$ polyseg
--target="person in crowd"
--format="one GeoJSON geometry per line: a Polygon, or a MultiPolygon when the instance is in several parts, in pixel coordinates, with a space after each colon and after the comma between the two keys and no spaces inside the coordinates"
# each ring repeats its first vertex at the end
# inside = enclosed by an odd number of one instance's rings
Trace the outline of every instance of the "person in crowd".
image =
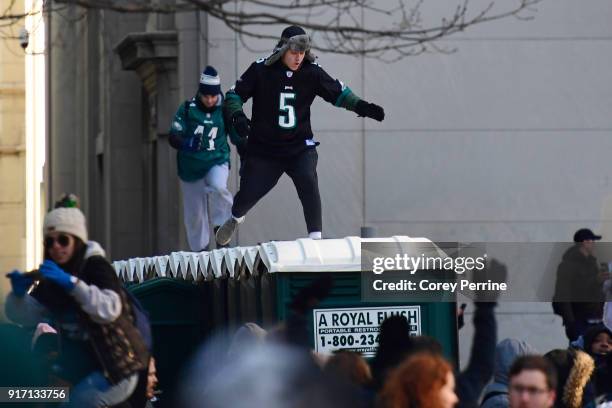
{"type": "Polygon", "coordinates": [[[247,322],[237,329],[233,337],[228,350],[228,355],[231,356],[239,354],[245,349],[252,349],[262,345],[265,343],[267,335],[267,331],[254,322],[247,322]]]}
{"type": "Polygon", "coordinates": [[[590,383],[591,376],[595,368],[594,360],[586,353],[582,351],[574,349],[558,349],[548,352],[544,356],[547,360],[554,365],[557,375],[556,398],[554,408],[579,408],[585,406],[594,401],[595,397],[593,389],[590,383]]]}
{"type": "Polygon", "coordinates": [[[77,207],[59,207],[46,214],[43,225],[44,245],[44,261],[35,273],[24,273],[16,270],[9,274],[12,290],[5,303],[6,316],[15,323],[32,327],[43,321],[51,322],[61,338],[56,375],[71,384],[70,405],[80,408],[99,407],[118,404],[128,399],[136,387],[138,372],[147,366],[149,356],[146,346],[134,323],[131,307],[118,278],[99,244],[88,239],[85,217],[77,207]]]}
{"type": "Polygon", "coordinates": [[[566,335],[570,342],[577,340],[591,326],[596,325],[602,322],[602,313],[604,297],[603,290],[603,283],[607,275],[600,272],[597,260],[594,255],[595,242],[603,238],[586,228],[577,231],[574,235],[574,245],[565,252],[558,267],[553,302],[553,311],[563,319],[566,335]]]}
{"type": "Polygon", "coordinates": [[[347,350],[338,350],[332,356],[328,358],[323,367],[324,374],[336,380],[353,386],[355,390],[355,395],[360,395],[359,399],[364,402],[366,406],[370,406],[374,403],[376,395],[371,388],[372,376],[370,367],[366,361],[360,353],[347,350]]]}
{"type": "Polygon", "coordinates": [[[557,374],[554,367],[546,358],[536,355],[525,355],[516,359],[510,368],[509,373],[508,399],[510,408],[549,408],[553,407],[556,399],[557,379],[557,374]]]}
{"type": "Polygon", "coordinates": [[[612,278],[605,281],[603,286],[604,288],[605,301],[603,309],[603,322],[606,327],[612,331],[612,278]]]}
{"type": "Polygon", "coordinates": [[[410,335],[409,324],[405,316],[397,315],[393,315],[384,320],[380,326],[379,335],[379,344],[376,355],[371,362],[371,366],[373,377],[373,386],[375,390],[380,390],[383,386],[389,373],[407,357],[412,350],[413,340],[410,335]]]}
{"type": "MultiPolygon", "coordinates": [[[[494,311],[499,293],[495,292],[476,297],[473,319],[474,335],[469,362],[465,370],[457,375],[457,392],[460,402],[460,406],[477,406],[483,389],[489,381],[493,373],[497,326],[494,311]]],[[[404,316],[391,316],[380,325],[379,346],[376,355],[371,363],[374,389],[379,390],[385,382],[387,374],[405,358],[413,353],[425,351],[436,354],[442,354],[442,347],[435,339],[425,336],[419,336],[411,337],[408,322],[404,316]]],[[[488,280],[502,282],[506,281],[507,270],[506,266],[495,259],[491,259],[479,277],[484,283],[488,280]]]]}
{"type": "Polygon", "coordinates": [[[595,394],[599,396],[612,393],[612,378],[611,371],[612,367],[610,365],[612,354],[609,352],[612,351],[612,333],[605,325],[601,324],[588,329],[584,336],[584,351],[588,353],[593,359],[595,363],[595,369],[592,380],[594,384],[595,394]]]}
{"type": "MultiPolygon", "coordinates": [[[[157,371],[155,359],[152,357],[149,362],[147,382],[146,390],[145,395],[148,401],[150,402],[156,399],[156,389],[159,383],[157,375],[157,371]]],[[[151,406],[150,403],[146,406],[151,406]]]]}
{"type": "Polygon", "coordinates": [[[238,350],[231,357],[217,351],[220,344],[216,342],[226,343],[226,338],[210,338],[191,363],[191,368],[185,376],[181,386],[181,401],[175,405],[188,408],[194,407],[221,408],[231,407],[236,408],[272,407],[279,408],[314,407],[323,408],[366,408],[367,404],[359,387],[323,372],[308,353],[301,346],[279,341],[267,341],[258,347],[238,350]]]}
{"type": "Polygon", "coordinates": [[[458,398],[454,391],[455,379],[450,364],[441,356],[429,353],[417,353],[408,358],[395,369],[389,373],[388,377],[378,396],[377,403],[377,408],[452,408],[457,404],[458,398]]]}
{"type": "Polygon", "coordinates": [[[152,406],[151,404],[152,400],[156,400],[155,389],[158,384],[157,371],[154,357],[151,356],[147,367],[138,373],[139,376],[137,385],[134,391],[126,403],[118,406],[117,408],[148,408],[152,406]]]}
{"type": "Polygon", "coordinates": [[[496,302],[475,302],[475,310],[473,319],[474,333],[469,361],[467,367],[457,375],[457,394],[459,398],[459,402],[458,407],[478,407],[481,395],[484,388],[489,382],[493,374],[495,361],[495,349],[497,341],[497,325],[494,310],[496,306],[496,302]]]}
{"type": "Polygon", "coordinates": [[[371,371],[369,366],[361,354],[355,352],[344,350],[339,350],[330,357],[325,364],[324,371],[328,373],[336,376],[361,387],[365,387],[369,386],[372,379],[371,371]]]}
{"type": "MultiPolygon", "coordinates": [[[[496,304],[492,302],[475,302],[476,307],[473,322],[475,331],[469,363],[463,371],[457,374],[457,393],[460,407],[477,407],[483,389],[489,381],[493,373],[497,326],[493,310],[496,304]]],[[[406,358],[413,354],[424,352],[436,355],[442,355],[442,347],[435,339],[425,336],[410,337],[408,322],[404,316],[392,316],[384,321],[381,326],[380,333],[379,347],[376,355],[372,362],[373,382],[374,389],[380,390],[387,381],[387,377],[392,370],[406,358]]]]}
{"type": "MultiPolygon", "coordinates": [[[[497,324],[494,311],[500,292],[491,292],[493,293],[477,294],[474,304],[475,308],[473,319],[474,335],[467,367],[457,375],[457,393],[459,400],[458,407],[478,407],[483,389],[489,382],[493,374],[495,359],[495,350],[497,342],[497,324]]],[[[507,277],[507,267],[495,259],[491,259],[486,268],[480,272],[478,279],[482,281],[505,282],[507,277]]]]}
{"type": "MultiPolygon", "coordinates": [[[[612,384],[612,353],[608,352],[605,364],[606,366],[606,370],[600,373],[598,377],[601,380],[596,380],[596,387],[599,393],[606,392],[602,399],[605,403],[609,403],[608,408],[612,408],[612,384]]],[[[612,331],[612,279],[608,279],[604,285],[604,292],[606,296],[606,301],[604,307],[604,326],[610,331],[612,331]]]]}
{"type": "Polygon", "coordinates": [[[192,251],[208,250],[210,237],[209,222],[212,223],[214,231],[230,216],[233,200],[232,195],[227,188],[230,162],[230,148],[226,138],[228,134],[241,153],[243,140],[226,129],[222,111],[222,94],[219,74],[213,66],[207,66],[201,74],[197,93],[192,99],[184,102],[177,110],[170,129],[169,144],[177,150],[178,175],[183,196],[183,213],[188,242],[192,251]]]}
{"type": "Polygon", "coordinates": [[[594,356],[606,356],[612,349],[612,332],[603,324],[599,324],[588,329],[584,336],[584,350],[593,357],[594,356]]]}
{"type": "MultiPolygon", "coordinates": [[[[457,374],[456,383],[456,393],[458,397],[458,407],[477,407],[483,389],[489,381],[493,373],[497,326],[493,310],[496,304],[492,302],[475,302],[476,308],[473,321],[475,331],[469,363],[463,371],[457,374]]],[[[381,324],[379,346],[377,354],[372,362],[373,379],[373,388],[379,390],[383,388],[388,380],[389,373],[404,360],[412,355],[423,353],[441,356],[443,347],[434,339],[426,336],[409,337],[408,322],[404,316],[392,316],[381,324]]]]}
{"type": "Polygon", "coordinates": [[[508,389],[510,368],[517,358],[528,355],[537,355],[536,350],[524,341],[516,339],[508,338],[498,343],[495,352],[495,361],[493,382],[488,385],[485,389],[483,398],[481,404],[481,408],[507,408],[509,405],[509,393],[508,389]]]}

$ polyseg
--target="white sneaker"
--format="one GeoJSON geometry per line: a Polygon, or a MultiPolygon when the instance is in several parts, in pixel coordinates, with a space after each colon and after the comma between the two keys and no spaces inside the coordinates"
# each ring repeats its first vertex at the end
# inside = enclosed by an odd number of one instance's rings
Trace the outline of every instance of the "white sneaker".
{"type": "Polygon", "coordinates": [[[239,221],[232,216],[222,225],[218,229],[215,235],[216,242],[220,246],[224,246],[228,244],[231,240],[232,236],[236,229],[239,223],[239,221]]]}

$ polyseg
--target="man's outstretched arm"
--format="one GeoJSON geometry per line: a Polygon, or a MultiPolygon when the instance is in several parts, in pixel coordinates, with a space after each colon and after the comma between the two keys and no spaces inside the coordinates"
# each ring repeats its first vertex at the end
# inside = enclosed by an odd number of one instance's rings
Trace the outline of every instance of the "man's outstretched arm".
{"type": "Polygon", "coordinates": [[[321,97],[328,102],[333,104],[334,106],[341,107],[354,112],[359,116],[371,118],[381,122],[385,116],[384,109],[376,104],[365,101],[353,93],[351,89],[340,81],[331,77],[323,69],[319,67],[319,78],[316,91],[317,95],[321,97]]]}
{"type": "Polygon", "coordinates": [[[497,327],[494,312],[495,303],[477,302],[475,304],[476,308],[473,319],[474,329],[474,336],[471,349],[469,362],[465,370],[460,373],[457,377],[457,385],[456,389],[460,402],[458,406],[461,407],[475,406],[473,404],[477,402],[483,389],[489,381],[493,373],[494,367],[494,357],[497,338],[497,327]]]}

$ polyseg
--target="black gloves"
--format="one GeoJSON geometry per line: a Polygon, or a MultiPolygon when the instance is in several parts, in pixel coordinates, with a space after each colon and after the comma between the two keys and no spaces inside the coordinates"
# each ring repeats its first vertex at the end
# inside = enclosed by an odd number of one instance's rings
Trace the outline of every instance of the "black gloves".
{"type": "Polygon", "coordinates": [[[247,140],[246,138],[242,138],[234,145],[236,145],[236,149],[240,158],[243,158],[245,156],[247,149],[247,140]]]}
{"type": "Polygon", "coordinates": [[[359,100],[355,107],[355,111],[359,116],[364,117],[368,117],[374,119],[378,121],[382,121],[385,115],[383,108],[375,104],[367,102],[363,100],[359,100]]]}
{"type": "Polygon", "coordinates": [[[232,124],[237,133],[241,138],[245,138],[249,136],[250,130],[250,120],[246,116],[243,111],[240,110],[235,112],[232,116],[232,124]]]}

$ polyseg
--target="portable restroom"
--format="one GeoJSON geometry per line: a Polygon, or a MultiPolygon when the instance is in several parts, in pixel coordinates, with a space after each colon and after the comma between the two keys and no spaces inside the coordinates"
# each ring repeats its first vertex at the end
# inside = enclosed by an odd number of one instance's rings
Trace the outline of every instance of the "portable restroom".
{"type": "MultiPolygon", "coordinates": [[[[221,249],[203,253],[177,252],[168,256],[115,262],[117,272],[126,282],[138,282],[133,290],[137,296],[141,296],[139,285],[154,287],[170,279],[201,288],[183,296],[207,296],[209,301],[202,299],[178,299],[159,291],[150,307],[163,307],[176,313],[179,320],[181,314],[202,316],[207,322],[201,322],[202,341],[208,333],[223,326],[229,335],[243,323],[254,322],[268,329],[287,319],[292,298],[303,288],[309,285],[323,273],[331,273],[334,283],[330,294],[308,314],[309,343],[315,351],[327,353],[340,349],[348,349],[360,352],[368,358],[375,354],[378,341],[378,326],[385,317],[394,314],[404,314],[409,321],[411,334],[432,336],[442,344],[446,357],[458,363],[456,305],[453,301],[435,302],[416,301],[408,297],[399,300],[380,302],[365,301],[362,297],[362,280],[366,271],[362,271],[361,248],[363,242],[381,242],[398,243],[429,240],[400,237],[363,239],[356,237],[322,240],[300,239],[295,241],[269,242],[257,246],[221,249]],[[188,303],[200,305],[201,311],[189,311],[173,305],[188,303]]],[[[177,341],[162,336],[161,343],[177,341]]],[[[173,349],[163,344],[159,348],[165,351],[173,349]]]]}

